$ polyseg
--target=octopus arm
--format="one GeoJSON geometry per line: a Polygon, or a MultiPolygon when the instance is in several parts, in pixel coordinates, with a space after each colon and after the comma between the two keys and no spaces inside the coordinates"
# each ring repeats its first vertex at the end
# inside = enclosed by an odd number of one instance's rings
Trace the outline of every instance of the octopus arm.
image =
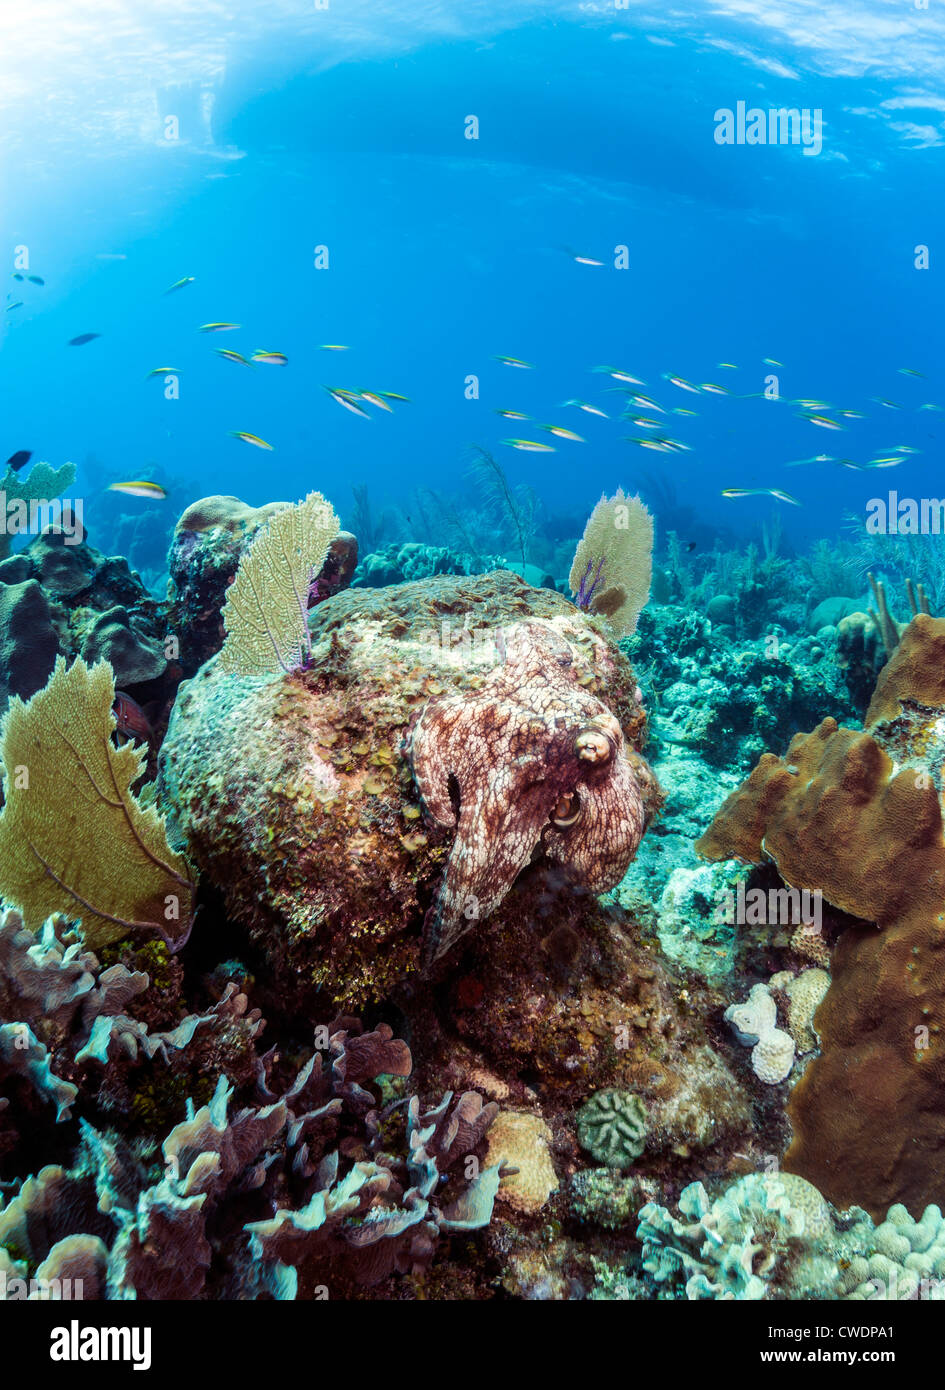
{"type": "Polygon", "coordinates": [[[423,949],[424,964],[431,965],[497,906],[531,856],[557,798],[557,789],[542,777],[539,759],[522,759],[497,771],[488,782],[462,801],[457,832],[437,898],[425,921],[423,949]]]}

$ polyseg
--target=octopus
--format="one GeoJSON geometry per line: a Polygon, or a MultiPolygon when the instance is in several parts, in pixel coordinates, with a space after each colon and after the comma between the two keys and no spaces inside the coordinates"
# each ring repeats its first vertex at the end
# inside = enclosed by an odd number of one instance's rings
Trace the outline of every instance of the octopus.
{"type": "Polygon", "coordinates": [[[162,803],[170,807],[191,863],[223,895],[228,913],[245,928],[294,1008],[317,1007],[320,993],[348,1012],[389,995],[403,981],[433,967],[467,931],[477,933],[533,856],[552,868],[550,888],[569,883],[596,893],[618,883],[662,797],[640,753],[647,722],[631,665],[598,624],[555,591],[535,589],[507,570],[479,576],[440,576],[379,589],[350,588],[329,596],[310,611],[314,659],[306,671],[246,677],[230,674],[211,659],[180,690],[160,755],[162,803]]]}
{"type": "Polygon", "coordinates": [[[438,825],[456,829],[442,884],[424,922],[423,963],[428,968],[497,907],[538,846],[574,884],[599,894],[620,882],[639,846],[647,822],[643,789],[651,775],[636,754],[628,754],[620,724],[604,703],[579,684],[571,650],[550,627],[524,622],[513,629],[502,664],[492,671],[478,691],[448,695],[427,703],[409,736],[407,752],[426,814],[438,825]]]}

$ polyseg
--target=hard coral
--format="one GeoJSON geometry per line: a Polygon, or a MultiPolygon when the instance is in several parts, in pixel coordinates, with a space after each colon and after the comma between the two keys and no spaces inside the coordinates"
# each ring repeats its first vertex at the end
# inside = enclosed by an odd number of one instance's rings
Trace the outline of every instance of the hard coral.
{"type": "Polygon", "coordinates": [[[645,1106],[637,1095],[615,1089],[607,1089],[596,1093],[582,1106],[577,1116],[577,1131],[580,1144],[599,1164],[614,1168],[629,1168],[643,1152],[647,1138],[648,1119],[645,1106]]]}
{"type": "Polygon", "coordinates": [[[686,1187],[677,1202],[683,1221],[655,1203],[647,1203],[639,1213],[638,1238],[643,1242],[643,1267],[657,1286],[665,1286],[668,1296],[691,1299],[756,1300],[777,1296],[786,1282],[793,1297],[809,1297],[825,1275],[838,1278],[837,1261],[823,1258],[822,1245],[828,1243],[833,1230],[829,1208],[815,1188],[792,1174],[749,1174],[733,1184],[712,1202],[700,1181],[686,1187]]]}
{"type": "Polygon", "coordinates": [[[442,1234],[474,1232],[488,1223],[503,1168],[467,1162],[481,1146],[497,1109],[470,1092],[423,1111],[417,1097],[410,1098],[401,1124],[402,1099],[381,1107],[374,1082],[382,1075],[406,1076],[411,1068],[410,1052],[385,1024],[363,1034],[356,1019],[342,1019],[331,1025],[327,1060],[311,1055],[280,1095],[269,1088],[276,1083],[273,1052],[257,1060],[257,1103],[231,1113],[232,1088],[222,1075],[209,1104],[190,1112],[163,1140],[163,1168],[156,1173],[122,1141],[83,1125],[80,1155],[72,1170],[50,1166],[25,1181],[5,1207],[0,1203],[0,1266],[20,1276],[47,1261],[62,1264],[81,1236],[100,1274],[86,1295],[148,1299],[309,1295],[326,1279],[334,1290],[381,1281],[396,1272],[417,1273],[429,1266],[442,1234]]]}
{"type": "Polygon", "coordinates": [[[499,1188],[499,1198],[515,1210],[527,1215],[533,1215],[541,1209],[559,1186],[549,1149],[552,1133],[539,1115],[503,1111],[489,1130],[486,1164],[506,1162],[518,1171],[503,1179],[499,1188]]]}
{"type": "Polygon", "coordinates": [[[911,622],[881,678],[862,733],[840,728],[828,719],[812,734],[795,737],[784,760],[766,753],[747,781],[726,801],[697,848],[710,858],[772,859],[784,879],[795,887],[822,891],[826,901],[878,927],[850,926],[842,935],[833,954],[831,986],[815,1017],[823,1048],[797,1085],[790,1101],[795,1138],[786,1165],[809,1178],[838,1205],[861,1204],[876,1215],[898,1201],[916,1211],[943,1194],[942,1158],[945,1153],[945,1048],[941,1031],[945,997],[945,866],[940,781],[942,721],[945,717],[945,621],[920,615],[911,622]]]}

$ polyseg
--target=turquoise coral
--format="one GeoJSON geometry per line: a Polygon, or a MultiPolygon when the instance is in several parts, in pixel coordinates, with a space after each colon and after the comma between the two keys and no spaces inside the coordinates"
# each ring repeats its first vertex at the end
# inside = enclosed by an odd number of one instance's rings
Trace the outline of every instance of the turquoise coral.
{"type": "Polygon", "coordinates": [[[578,1138],[582,1147],[604,1166],[615,1168],[630,1167],[644,1151],[648,1129],[646,1109],[641,1099],[633,1093],[614,1089],[598,1091],[581,1107],[577,1117],[578,1138]]]}

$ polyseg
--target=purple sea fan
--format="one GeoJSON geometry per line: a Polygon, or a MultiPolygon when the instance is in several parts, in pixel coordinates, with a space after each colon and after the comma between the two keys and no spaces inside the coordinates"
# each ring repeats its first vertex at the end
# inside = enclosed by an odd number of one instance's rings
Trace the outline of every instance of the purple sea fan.
{"type": "Polygon", "coordinates": [[[603,495],[592,512],[576,550],[569,577],[569,585],[577,607],[607,618],[617,636],[628,636],[635,631],[639,615],[648,600],[652,572],[653,520],[639,496],[628,497],[619,489],[613,498],[603,495]]]}
{"type": "Polygon", "coordinates": [[[602,582],[605,563],[605,557],[602,555],[595,565],[594,558],[588,559],[575,599],[576,606],[583,611],[590,610],[592,602],[602,582]]]}

